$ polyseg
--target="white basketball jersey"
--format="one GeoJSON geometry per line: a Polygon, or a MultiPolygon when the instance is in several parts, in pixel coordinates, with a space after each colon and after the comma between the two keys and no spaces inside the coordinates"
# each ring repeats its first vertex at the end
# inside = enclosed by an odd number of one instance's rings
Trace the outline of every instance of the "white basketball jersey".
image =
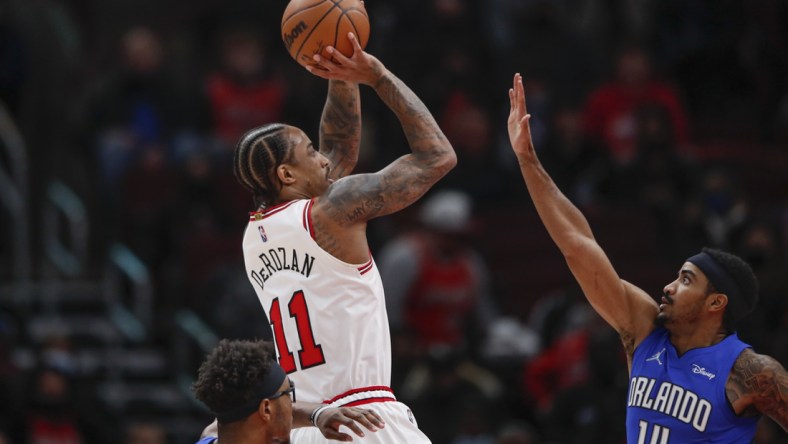
{"type": "Polygon", "coordinates": [[[295,200],[252,214],[242,241],[247,274],[267,315],[272,328],[280,364],[294,381],[298,400],[310,402],[323,402],[362,391],[373,393],[390,385],[391,372],[391,342],[383,289],[378,269],[372,259],[361,265],[348,264],[337,259],[318,246],[312,235],[311,212],[312,200],[295,200]]]}

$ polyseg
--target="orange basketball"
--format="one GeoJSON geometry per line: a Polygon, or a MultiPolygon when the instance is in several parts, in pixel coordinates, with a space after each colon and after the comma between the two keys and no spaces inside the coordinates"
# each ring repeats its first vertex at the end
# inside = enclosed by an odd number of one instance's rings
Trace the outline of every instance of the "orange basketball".
{"type": "Polygon", "coordinates": [[[325,46],[333,46],[343,54],[351,57],[353,49],[347,37],[348,32],[353,32],[357,38],[362,48],[365,48],[368,41],[370,27],[367,13],[361,0],[291,0],[287,6],[283,15],[281,25],[282,39],[290,55],[300,64],[305,66],[314,64],[313,55],[319,53],[324,57],[331,58],[325,50],[325,46]]]}

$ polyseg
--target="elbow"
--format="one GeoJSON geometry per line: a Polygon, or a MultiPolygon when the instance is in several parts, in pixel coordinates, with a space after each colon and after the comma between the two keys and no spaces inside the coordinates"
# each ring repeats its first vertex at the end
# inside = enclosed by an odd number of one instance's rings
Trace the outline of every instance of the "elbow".
{"type": "Polygon", "coordinates": [[[458,162],[456,152],[449,146],[447,152],[442,155],[440,167],[444,174],[455,168],[458,162]]]}

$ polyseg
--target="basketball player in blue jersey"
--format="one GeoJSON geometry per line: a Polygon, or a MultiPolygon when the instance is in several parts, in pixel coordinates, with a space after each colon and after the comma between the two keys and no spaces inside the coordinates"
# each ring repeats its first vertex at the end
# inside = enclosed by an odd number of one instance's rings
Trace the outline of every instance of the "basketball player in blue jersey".
{"type": "Polygon", "coordinates": [[[201,365],[193,389],[195,396],[213,412],[217,420],[204,430],[198,444],[241,444],[290,443],[290,432],[293,427],[317,426],[326,438],[341,441],[352,441],[351,436],[338,430],[340,425],[347,427],[360,437],[364,436],[359,424],[373,432],[383,425],[380,418],[371,410],[349,407],[324,409],[317,420],[309,415],[320,405],[309,403],[296,402],[295,386],[277,363],[273,343],[264,341],[232,340],[222,340],[201,365]]]}
{"type": "Polygon", "coordinates": [[[626,423],[627,443],[632,444],[665,444],[688,443],[741,444],[752,443],[759,415],[767,415],[788,431],[788,374],[783,366],[771,357],[755,353],[748,345],[739,340],[734,330],[736,322],[753,309],[757,299],[757,281],[750,267],[736,256],[716,250],[707,249],[689,258],[680,268],[676,279],[664,287],[664,293],[659,304],[643,290],[621,279],[596,241],[584,216],[560,191],[539,162],[532,142],[521,75],[516,74],[510,91],[509,136],[528,190],[540,217],[594,309],[619,333],[627,355],[630,378],[626,423]]]}

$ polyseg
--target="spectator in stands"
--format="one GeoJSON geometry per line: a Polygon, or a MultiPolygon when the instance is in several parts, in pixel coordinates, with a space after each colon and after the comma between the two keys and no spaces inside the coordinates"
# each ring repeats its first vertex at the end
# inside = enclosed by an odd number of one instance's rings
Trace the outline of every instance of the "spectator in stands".
{"type": "Polygon", "coordinates": [[[672,86],[654,77],[650,59],[645,50],[639,47],[629,47],[620,53],[617,60],[615,78],[592,92],[586,104],[583,117],[585,130],[594,142],[609,152],[614,163],[622,167],[626,167],[636,160],[639,154],[637,150],[637,112],[645,106],[660,106],[666,110],[673,128],[678,148],[685,154],[684,150],[688,142],[688,123],[685,111],[678,94],[672,86]]]}
{"type": "Polygon", "coordinates": [[[708,165],[698,174],[698,182],[693,184],[684,211],[684,224],[688,230],[679,230],[683,232],[688,231],[693,238],[684,241],[684,245],[688,248],[699,245],[709,245],[719,248],[730,248],[735,232],[747,222],[750,216],[750,206],[747,198],[738,183],[738,179],[731,169],[724,166],[708,165]]]}
{"type": "Polygon", "coordinates": [[[458,426],[462,415],[471,413],[464,407],[469,403],[485,403],[501,395],[501,385],[497,378],[477,363],[479,347],[483,343],[489,326],[497,317],[497,310],[492,299],[487,265],[481,255],[469,245],[468,236],[472,230],[472,203],[469,195],[453,190],[440,190],[428,197],[420,207],[419,219],[422,226],[404,234],[385,245],[379,259],[379,265],[386,294],[387,310],[392,331],[394,350],[406,350],[412,365],[408,368],[400,367],[401,387],[398,392],[412,403],[412,408],[435,413],[419,423],[430,439],[439,442],[454,435],[446,424],[458,426]],[[396,346],[404,341],[409,345],[402,347],[396,346]]]}
{"type": "Polygon", "coordinates": [[[62,444],[81,444],[88,441],[77,407],[72,379],[58,367],[45,366],[34,371],[30,395],[22,421],[16,424],[16,428],[12,435],[14,442],[32,444],[55,442],[62,444]]]}
{"type": "Polygon", "coordinates": [[[534,402],[537,412],[544,415],[552,408],[556,395],[562,391],[585,382],[589,379],[588,354],[590,341],[595,332],[605,327],[600,318],[589,308],[572,303],[572,307],[566,307],[562,321],[553,318],[550,323],[556,328],[558,324],[563,326],[561,333],[544,329],[543,333],[549,333],[553,338],[533,359],[526,363],[522,377],[522,384],[525,390],[524,396],[534,402]]]}
{"type": "Polygon", "coordinates": [[[421,229],[411,231],[389,242],[380,255],[379,263],[386,294],[387,310],[392,331],[409,330],[415,332],[417,344],[425,350],[444,347],[456,350],[467,350],[481,341],[485,328],[497,316],[490,289],[489,274],[485,261],[468,243],[472,222],[472,202],[466,194],[450,190],[436,192],[423,203],[420,210],[421,229]]]}
{"type": "Polygon", "coordinates": [[[561,390],[556,394],[544,420],[546,439],[567,444],[624,444],[626,440],[624,432],[625,406],[620,400],[626,396],[626,385],[617,383],[625,379],[626,371],[625,359],[620,349],[618,336],[611,329],[601,328],[589,333],[585,361],[587,376],[585,380],[561,390]]]}
{"type": "Polygon", "coordinates": [[[242,134],[250,129],[266,123],[282,121],[282,116],[287,95],[287,84],[280,75],[276,64],[270,62],[267,43],[254,31],[239,27],[233,27],[224,31],[220,38],[219,47],[220,69],[210,75],[207,81],[207,89],[210,100],[215,130],[221,144],[226,150],[227,156],[231,156],[233,147],[242,134]]]}
{"type": "Polygon", "coordinates": [[[127,30],[122,39],[119,57],[121,62],[119,70],[111,73],[90,92],[88,113],[84,118],[92,143],[96,144],[97,156],[103,185],[111,187],[103,191],[113,191],[128,170],[142,154],[150,150],[164,150],[165,133],[168,126],[167,120],[174,103],[169,95],[163,72],[163,49],[159,35],[148,27],[138,27],[127,30]]]}

